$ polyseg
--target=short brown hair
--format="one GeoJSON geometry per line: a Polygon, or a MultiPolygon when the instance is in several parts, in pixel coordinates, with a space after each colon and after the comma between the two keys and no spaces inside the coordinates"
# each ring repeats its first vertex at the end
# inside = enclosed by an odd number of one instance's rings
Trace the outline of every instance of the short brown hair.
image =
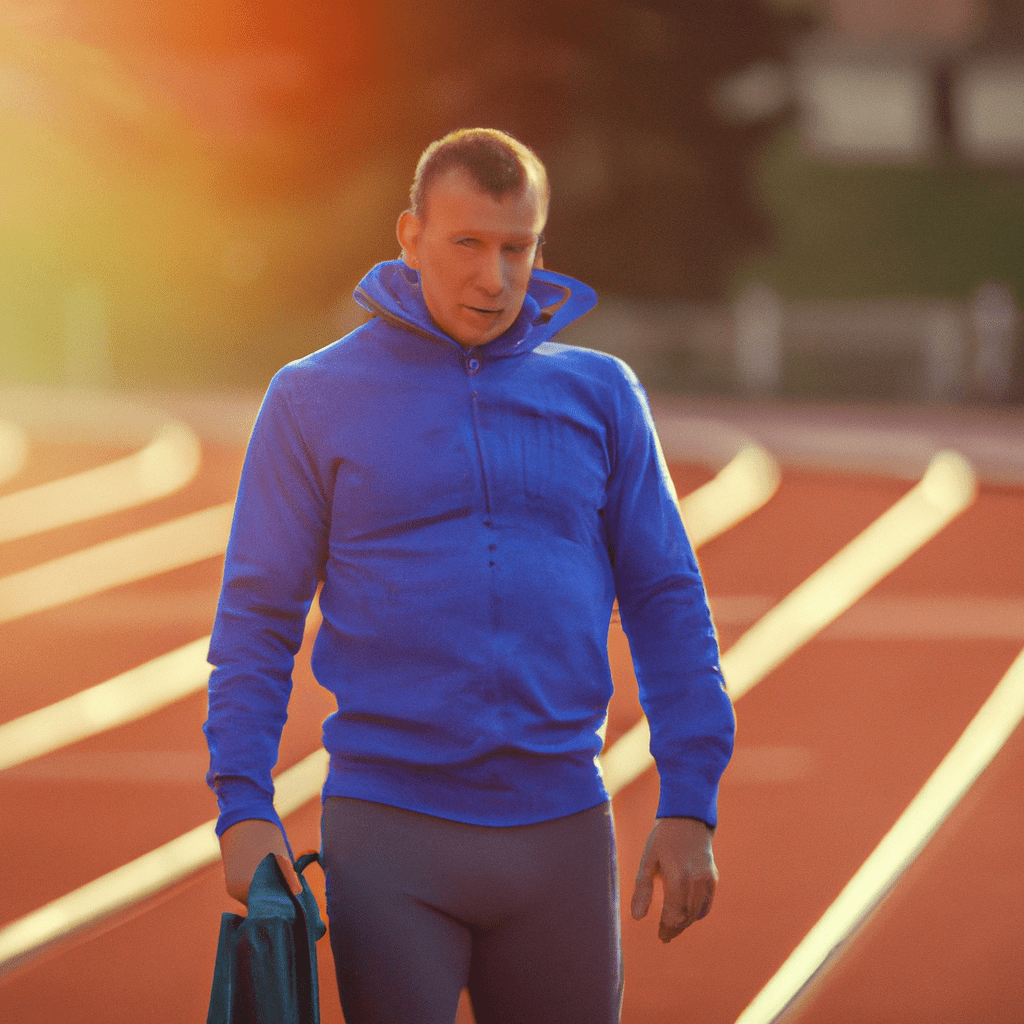
{"type": "Polygon", "coordinates": [[[464,169],[482,190],[497,200],[524,190],[531,179],[536,183],[546,205],[551,194],[546,170],[542,162],[532,150],[509,135],[496,129],[474,128],[454,131],[429,145],[419,159],[410,192],[411,211],[421,219],[425,216],[427,196],[434,181],[448,171],[456,167],[464,169]]]}

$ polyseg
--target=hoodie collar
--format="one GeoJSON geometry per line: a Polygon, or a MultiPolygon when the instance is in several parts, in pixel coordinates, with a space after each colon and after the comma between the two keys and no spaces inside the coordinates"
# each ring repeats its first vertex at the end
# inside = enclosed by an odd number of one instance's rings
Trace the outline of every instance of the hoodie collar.
{"type": "MultiPolygon", "coordinates": [[[[534,269],[520,315],[503,334],[482,346],[490,356],[511,355],[529,351],[593,308],[597,300],[596,293],[588,286],[569,277],[546,270],[534,269]]],[[[432,320],[424,300],[418,272],[410,268],[400,259],[376,264],[354,290],[354,298],[361,306],[387,322],[421,336],[459,346],[457,342],[442,331],[432,320]]]]}

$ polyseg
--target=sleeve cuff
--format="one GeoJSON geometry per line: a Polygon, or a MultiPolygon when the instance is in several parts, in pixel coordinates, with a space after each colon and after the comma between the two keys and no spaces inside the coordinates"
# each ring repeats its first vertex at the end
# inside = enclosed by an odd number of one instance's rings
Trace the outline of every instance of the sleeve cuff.
{"type": "Polygon", "coordinates": [[[717,828],[718,819],[717,808],[717,789],[711,793],[700,793],[681,785],[666,786],[663,781],[656,817],[660,818],[677,817],[687,817],[701,820],[713,830],[717,828]]]}
{"type": "Polygon", "coordinates": [[[220,812],[215,829],[218,838],[229,828],[240,821],[256,819],[269,821],[277,825],[288,840],[282,822],[274,806],[272,796],[266,793],[248,779],[222,777],[213,784],[218,800],[220,812]]]}

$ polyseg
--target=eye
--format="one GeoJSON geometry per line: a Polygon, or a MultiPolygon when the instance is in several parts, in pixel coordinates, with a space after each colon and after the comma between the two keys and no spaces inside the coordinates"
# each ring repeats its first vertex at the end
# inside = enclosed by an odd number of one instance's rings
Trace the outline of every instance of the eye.
{"type": "Polygon", "coordinates": [[[528,244],[507,244],[503,247],[505,251],[516,255],[525,253],[531,246],[528,244]]]}
{"type": "Polygon", "coordinates": [[[471,237],[455,238],[455,244],[461,246],[472,248],[478,246],[478,240],[471,237]]]}

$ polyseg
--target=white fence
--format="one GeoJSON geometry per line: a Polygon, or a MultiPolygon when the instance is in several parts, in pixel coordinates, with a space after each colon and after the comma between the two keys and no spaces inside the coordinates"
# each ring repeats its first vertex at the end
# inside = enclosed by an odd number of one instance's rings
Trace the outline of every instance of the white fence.
{"type": "Polygon", "coordinates": [[[810,302],[785,302],[768,285],[756,284],[745,290],[731,306],[602,300],[596,311],[565,333],[566,340],[611,352],[629,361],[652,391],[706,392],[768,398],[777,396],[954,402],[977,400],[998,403],[1022,399],[1021,315],[1009,290],[998,284],[985,285],[967,302],[928,299],[810,302]]]}
{"type": "MultiPolygon", "coordinates": [[[[767,284],[752,284],[731,304],[701,304],[629,300],[603,295],[596,310],[560,335],[560,339],[619,355],[632,365],[651,392],[716,394],[740,397],[1008,403],[1024,401],[1024,322],[1011,291],[999,283],[982,285],[967,302],[924,298],[879,300],[785,301],[767,284]]],[[[103,296],[94,286],[79,285],[69,292],[65,318],[64,384],[100,388],[112,379],[103,296]]]]}

